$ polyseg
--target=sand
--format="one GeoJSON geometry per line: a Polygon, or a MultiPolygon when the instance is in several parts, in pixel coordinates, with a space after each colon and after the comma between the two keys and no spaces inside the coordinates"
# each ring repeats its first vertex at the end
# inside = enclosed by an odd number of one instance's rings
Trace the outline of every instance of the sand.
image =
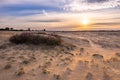
{"type": "Polygon", "coordinates": [[[120,80],[120,33],[119,31],[113,32],[66,32],[54,32],[57,34],[61,36],[64,42],[65,42],[63,46],[56,46],[54,47],[42,45],[27,45],[25,44],[17,45],[9,42],[9,39],[12,35],[21,33],[22,32],[17,32],[1,31],[0,34],[0,80],[120,80]]]}

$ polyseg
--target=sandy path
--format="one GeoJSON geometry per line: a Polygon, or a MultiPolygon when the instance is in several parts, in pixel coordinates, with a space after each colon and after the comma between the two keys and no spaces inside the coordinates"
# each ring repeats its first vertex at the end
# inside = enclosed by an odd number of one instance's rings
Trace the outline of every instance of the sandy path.
{"type": "Polygon", "coordinates": [[[89,41],[90,46],[95,49],[98,50],[102,50],[102,48],[98,45],[92,42],[93,41],[88,38],[84,37],[83,37],[76,35],[63,35],[65,36],[61,35],[64,37],[66,37],[74,39],[80,39],[81,41],[81,39],[89,41]]]}

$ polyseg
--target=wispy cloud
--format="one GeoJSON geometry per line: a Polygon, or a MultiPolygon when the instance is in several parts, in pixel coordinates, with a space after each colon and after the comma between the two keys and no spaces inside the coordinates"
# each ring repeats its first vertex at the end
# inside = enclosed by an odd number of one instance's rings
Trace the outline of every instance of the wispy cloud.
{"type": "Polygon", "coordinates": [[[48,16],[48,13],[44,10],[42,10],[43,14],[46,16],[48,16]]]}
{"type": "Polygon", "coordinates": [[[49,23],[54,22],[62,22],[62,20],[56,19],[53,19],[49,20],[28,20],[28,22],[46,22],[44,23],[49,22],[51,22],[49,23]]]}
{"type": "Polygon", "coordinates": [[[96,25],[103,26],[101,25],[107,26],[111,26],[120,25],[120,23],[114,22],[105,22],[107,23],[103,22],[105,23],[96,23],[91,25],[96,25]]]}

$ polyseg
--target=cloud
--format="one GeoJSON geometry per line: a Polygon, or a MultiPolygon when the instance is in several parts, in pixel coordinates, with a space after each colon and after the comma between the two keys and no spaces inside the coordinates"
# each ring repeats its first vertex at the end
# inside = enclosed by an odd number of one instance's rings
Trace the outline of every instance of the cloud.
{"type": "Polygon", "coordinates": [[[42,10],[43,14],[46,16],[48,16],[48,13],[44,10],[42,10]]]}
{"type": "Polygon", "coordinates": [[[75,12],[76,11],[80,11],[93,10],[104,9],[111,8],[120,7],[120,0],[73,0],[64,6],[64,10],[69,11],[75,12]]]}
{"type": "Polygon", "coordinates": [[[75,31],[76,26],[72,26],[70,25],[68,26],[59,26],[51,28],[50,29],[50,30],[63,31],[75,31]]]}
{"type": "Polygon", "coordinates": [[[28,4],[15,4],[11,5],[7,5],[2,7],[0,7],[0,11],[16,11],[29,10],[44,10],[42,9],[46,10],[50,10],[55,11],[59,9],[58,7],[50,6],[51,5],[44,6],[46,5],[42,5],[28,4]]]}
{"type": "Polygon", "coordinates": [[[43,5],[46,6],[44,5],[49,6],[47,5],[52,6],[58,6],[63,3],[64,3],[64,0],[58,0],[60,1],[56,0],[0,0],[0,6],[12,5],[17,4],[31,4],[35,5],[34,4],[39,5],[43,5]]]}
{"type": "Polygon", "coordinates": [[[28,4],[14,4],[12,5],[10,4],[5,6],[0,7],[0,17],[3,16],[23,16],[32,15],[39,14],[43,14],[47,16],[48,15],[47,12],[56,12],[54,11],[58,12],[61,10],[57,7],[52,6],[48,5],[47,6],[43,5],[28,4]]]}
{"type": "Polygon", "coordinates": [[[62,20],[56,19],[53,19],[49,20],[30,20],[27,22],[62,22],[62,20]]]}
{"type": "Polygon", "coordinates": [[[111,26],[120,25],[120,23],[114,22],[107,22],[109,23],[105,22],[107,23],[96,23],[91,25],[102,25],[111,26]]]}
{"type": "Polygon", "coordinates": [[[88,3],[98,3],[99,2],[100,3],[105,2],[110,0],[87,0],[88,3]]]}
{"type": "Polygon", "coordinates": [[[96,10],[110,8],[120,7],[120,0],[33,0],[35,1],[31,0],[0,0],[1,1],[0,4],[0,13],[3,14],[10,15],[14,16],[13,15],[17,16],[18,13],[18,16],[30,15],[39,14],[39,12],[47,16],[48,14],[48,12],[67,12],[65,11],[70,12],[78,12],[92,10],[96,10]]]}

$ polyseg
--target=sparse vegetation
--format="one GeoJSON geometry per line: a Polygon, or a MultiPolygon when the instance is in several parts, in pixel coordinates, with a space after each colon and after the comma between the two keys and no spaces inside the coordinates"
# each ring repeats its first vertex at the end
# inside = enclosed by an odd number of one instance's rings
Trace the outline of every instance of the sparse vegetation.
{"type": "Polygon", "coordinates": [[[91,56],[99,58],[103,58],[103,56],[99,54],[94,54],[91,56]]]}
{"type": "Polygon", "coordinates": [[[110,76],[107,74],[106,75],[106,71],[105,73],[104,71],[103,80],[112,80],[110,76]]]}
{"type": "Polygon", "coordinates": [[[30,62],[27,60],[25,60],[21,63],[25,64],[29,64],[30,62]]]}
{"type": "Polygon", "coordinates": [[[60,80],[60,75],[58,74],[54,74],[54,76],[55,80],[60,80]]]}
{"type": "Polygon", "coordinates": [[[6,64],[8,65],[5,65],[4,69],[10,69],[12,67],[11,64],[6,64]]]}
{"type": "Polygon", "coordinates": [[[8,47],[4,44],[2,45],[0,45],[0,49],[6,49],[8,47]]]}
{"type": "Polygon", "coordinates": [[[45,74],[49,74],[51,72],[49,70],[45,69],[43,69],[43,73],[45,74]]]}
{"type": "Polygon", "coordinates": [[[84,53],[82,52],[84,52],[84,48],[80,48],[80,52],[84,53]]]}
{"type": "Polygon", "coordinates": [[[88,72],[86,76],[86,80],[93,80],[93,76],[92,73],[88,72]]]}
{"type": "Polygon", "coordinates": [[[99,45],[103,48],[120,48],[120,45],[118,44],[119,42],[119,40],[111,41],[113,40],[109,40],[105,39],[107,40],[101,39],[97,39],[99,40],[92,40],[95,44],[99,45]]]}
{"type": "Polygon", "coordinates": [[[52,45],[60,45],[62,42],[61,37],[57,35],[50,34],[46,34],[42,35],[44,34],[39,34],[27,33],[23,33],[21,34],[12,36],[10,39],[10,42],[17,44],[33,44],[37,45],[41,44],[52,45]]]}
{"type": "MultiPolygon", "coordinates": [[[[26,80],[37,79],[37,80],[41,79],[48,80],[46,79],[53,80],[70,80],[68,79],[74,80],[78,79],[85,80],[97,80],[98,78],[101,80],[119,80],[119,76],[118,75],[120,67],[119,63],[120,61],[120,52],[118,48],[113,48],[115,47],[111,46],[107,49],[102,47],[98,44],[96,44],[90,40],[98,41],[96,40],[98,39],[103,40],[103,41],[107,39],[108,42],[112,42],[110,44],[114,45],[114,42],[118,45],[120,45],[119,43],[120,39],[118,36],[114,37],[106,35],[105,36],[105,37],[101,35],[95,36],[98,34],[87,32],[89,33],[83,32],[62,32],[34,31],[26,31],[28,33],[21,33],[25,31],[2,31],[0,33],[0,43],[1,41],[0,48],[0,63],[1,69],[0,78],[6,80],[24,79],[26,80]],[[50,40],[47,38],[49,37],[53,39],[59,38],[64,40],[64,42],[61,41],[60,45],[58,46],[50,46],[45,42],[46,43],[40,42],[39,44],[39,40],[38,36],[43,39],[42,40],[42,41],[47,40],[45,39],[50,40]],[[13,40],[12,44],[9,40],[11,36],[17,36],[17,37],[18,42],[16,44],[13,40]],[[80,40],[83,38],[84,40],[84,38],[89,41],[89,44],[83,43],[85,42],[80,40]],[[55,35],[53,34],[58,34],[62,36],[55,35]],[[23,40],[23,43],[18,41],[23,40]],[[20,38],[18,38],[19,35],[20,38]],[[16,34],[18,35],[13,35],[16,34]],[[22,34],[22,39],[21,37],[22,34]],[[117,41],[119,42],[115,42],[116,41],[117,41]],[[89,45],[91,46],[86,46],[89,45]]],[[[48,41],[48,44],[52,42],[48,41]]],[[[110,43],[105,43],[108,44],[110,43]]]]}
{"type": "Polygon", "coordinates": [[[21,75],[25,74],[25,72],[24,68],[19,68],[21,69],[17,72],[16,73],[17,76],[21,76],[21,75]]]}
{"type": "Polygon", "coordinates": [[[110,61],[116,62],[119,62],[120,60],[116,57],[112,57],[111,56],[110,61]]]}
{"type": "Polygon", "coordinates": [[[120,53],[116,53],[116,56],[120,57],[120,53]]]}

